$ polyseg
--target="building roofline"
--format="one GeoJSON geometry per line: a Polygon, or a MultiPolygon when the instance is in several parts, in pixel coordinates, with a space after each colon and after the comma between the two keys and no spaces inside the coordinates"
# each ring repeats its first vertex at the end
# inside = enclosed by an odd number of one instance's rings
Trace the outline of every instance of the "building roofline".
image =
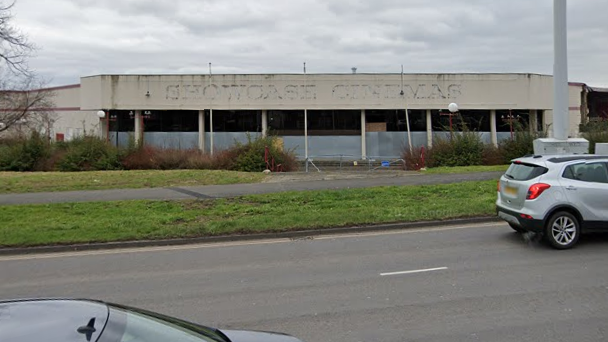
{"type": "Polygon", "coordinates": [[[579,86],[583,87],[588,86],[584,83],[578,82],[568,82],[568,85],[571,86],[579,86]]]}
{"type": "MultiPolygon", "coordinates": [[[[383,75],[402,75],[398,72],[394,73],[366,73],[358,72],[354,74],[345,72],[346,73],[265,73],[224,73],[210,74],[213,76],[257,76],[278,75],[283,76],[320,75],[336,76],[357,75],[368,75],[372,76],[383,75]]],[[[527,76],[531,75],[536,76],[543,76],[552,77],[552,75],[536,73],[525,73],[521,72],[513,73],[479,73],[471,72],[461,73],[454,72],[450,73],[404,73],[404,75],[422,75],[427,76],[444,75],[448,75],[452,76],[457,75],[469,75],[473,76],[486,75],[522,75],[527,76]]],[[[80,78],[90,78],[104,76],[131,76],[135,77],[140,76],[209,76],[209,73],[186,74],[170,73],[164,74],[100,74],[83,76],[80,78]]]]}
{"type": "Polygon", "coordinates": [[[71,85],[66,85],[49,87],[37,89],[34,90],[41,91],[60,90],[78,88],[82,87],[81,86],[80,84],[69,84],[71,85]]]}

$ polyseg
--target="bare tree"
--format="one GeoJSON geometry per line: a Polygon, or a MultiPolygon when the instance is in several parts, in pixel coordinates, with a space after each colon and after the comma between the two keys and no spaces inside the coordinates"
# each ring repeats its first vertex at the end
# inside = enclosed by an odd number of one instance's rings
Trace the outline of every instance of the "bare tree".
{"type": "Polygon", "coordinates": [[[54,93],[44,89],[44,83],[39,78],[29,67],[27,62],[34,52],[36,48],[21,31],[10,24],[13,16],[11,11],[15,2],[5,5],[0,1],[0,132],[15,129],[22,130],[23,128],[38,129],[38,124],[44,116],[50,117],[50,109],[54,107],[52,99],[54,93]]]}

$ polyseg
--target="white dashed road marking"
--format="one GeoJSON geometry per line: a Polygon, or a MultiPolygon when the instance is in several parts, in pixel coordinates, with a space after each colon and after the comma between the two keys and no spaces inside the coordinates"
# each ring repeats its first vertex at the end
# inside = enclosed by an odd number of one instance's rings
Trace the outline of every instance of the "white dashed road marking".
{"type": "Polygon", "coordinates": [[[439,267],[435,268],[424,269],[414,270],[404,271],[394,272],[384,273],[380,273],[380,276],[389,276],[398,275],[411,274],[429,272],[435,271],[446,270],[449,268],[447,267],[439,267]]]}

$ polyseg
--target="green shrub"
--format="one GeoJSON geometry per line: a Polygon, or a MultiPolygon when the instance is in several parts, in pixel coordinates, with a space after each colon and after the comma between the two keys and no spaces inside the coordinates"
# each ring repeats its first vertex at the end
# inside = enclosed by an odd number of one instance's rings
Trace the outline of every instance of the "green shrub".
{"type": "Polygon", "coordinates": [[[457,166],[482,165],[483,161],[484,145],[481,136],[478,132],[470,131],[464,127],[462,132],[452,132],[451,137],[447,139],[443,138],[436,138],[428,154],[428,167],[436,167],[446,166],[450,167],[457,166]]]}
{"type": "Polygon", "coordinates": [[[280,170],[285,171],[293,171],[296,167],[296,160],[292,151],[284,151],[278,143],[278,137],[271,135],[264,137],[260,136],[253,139],[249,134],[247,144],[237,143],[221,155],[225,158],[232,158],[229,160],[222,160],[218,159],[216,165],[223,166],[227,169],[236,171],[255,172],[259,172],[271,167],[273,160],[277,172],[280,165],[280,170]],[[269,153],[268,157],[270,165],[267,165],[265,157],[266,151],[267,147],[269,153]]]}
{"type": "Polygon", "coordinates": [[[58,161],[57,166],[60,171],[80,171],[103,170],[116,170],[121,168],[119,150],[115,147],[106,143],[106,141],[97,137],[89,136],[83,136],[61,145],[57,148],[66,150],[62,160],[58,161]]]}
{"type": "Polygon", "coordinates": [[[486,144],[484,147],[482,161],[483,159],[483,165],[501,165],[505,164],[503,155],[499,148],[495,146],[492,144],[486,144]]]}
{"type": "Polygon", "coordinates": [[[533,142],[537,139],[546,137],[546,132],[531,132],[528,125],[515,124],[513,138],[506,139],[500,142],[498,147],[499,153],[502,157],[504,165],[510,163],[513,159],[529,155],[534,154],[533,142]]]}
{"type": "Polygon", "coordinates": [[[608,120],[594,121],[596,120],[592,121],[588,121],[587,123],[581,124],[579,126],[579,131],[582,133],[593,132],[597,132],[608,131],[608,120]]]}
{"type": "Polygon", "coordinates": [[[514,133],[513,139],[505,139],[499,143],[499,152],[503,159],[503,163],[508,164],[513,159],[529,155],[534,153],[533,145],[533,141],[539,137],[538,134],[533,133],[523,130],[525,131],[518,131],[514,133]]]}
{"type": "Polygon", "coordinates": [[[0,170],[5,171],[35,171],[40,170],[40,166],[50,154],[50,149],[49,145],[39,133],[33,132],[30,137],[12,141],[10,144],[3,144],[0,150],[0,170]]]}
{"type": "Polygon", "coordinates": [[[594,154],[595,152],[595,145],[598,143],[608,143],[608,121],[594,121],[580,126],[581,134],[583,138],[587,139],[589,142],[589,153],[594,154]]]}

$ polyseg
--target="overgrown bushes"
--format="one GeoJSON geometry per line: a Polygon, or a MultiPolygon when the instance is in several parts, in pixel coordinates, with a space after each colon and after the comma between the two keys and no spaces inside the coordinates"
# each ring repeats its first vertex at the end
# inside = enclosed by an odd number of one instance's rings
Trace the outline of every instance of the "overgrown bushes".
{"type": "Polygon", "coordinates": [[[233,155],[236,157],[232,169],[240,171],[256,171],[268,169],[282,170],[284,171],[296,169],[296,160],[294,154],[290,152],[286,153],[283,151],[282,147],[278,145],[278,139],[274,136],[261,137],[253,139],[248,134],[248,140],[246,144],[237,143],[233,150],[233,155]]]}
{"type": "Polygon", "coordinates": [[[497,147],[491,144],[484,144],[480,133],[468,130],[464,125],[459,132],[451,132],[449,137],[445,138],[441,137],[437,137],[433,142],[432,148],[426,150],[424,156],[424,162],[420,152],[416,150],[410,151],[408,148],[404,149],[403,157],[406,161],[407,165],[413,165],[415,169],[424,166],[429,167],[483,165],[494,165],[507,164],[513,159],[534,153],[533,152],[533,141],[544,136],[542,133],[533,133],[527,127],[521,126],[516,128],[512,139],[507,139],[500,142],[497,147]]]}
{"type": "Polygon", "coordinates": [[[116,170],[121,168],[121,156],[119,150],[115,147],[96,137],[89,136],[85,136],[74,139],[68,143],[57,144],[56,153],[63,156],[56,163],[58,171],[82,171],[105,170],[116,170]]]}
{"type": "Polygon", "coordinates": [[[584,125],[580,125],[581,136],[589,141],[589,153],[595,153],[595,145],[598,143],[608,143],[608,121],[597,121],[593,122],[590,122],[584,125]]]}
{"type": "Polygon", "coordinates": [[[447,166],[451,167],[456,166],[481,165],[483,161],[483,155],[484,145],[478,132],[466,131],[460,132],[452,132],[450,139],[439,138],[434,141],[432,149],[428,152],[428,167],[447,166]]]}
{"type": "Polygon", "coordinates": [[[534,153],[533,146],[533,142],[535,139],[543,137],[542,134],[530,132],[526,127],[515,131],[512,139],[506,139],[499,143],[498,152],[501,156],[505,164],[510,162],[513,159],[534,153]]]}
{"type": "Polygon", "coordinates": [[[117,148],[96,137],[90,136],[80,137],[68,142],[49,143],[36,133],[27,138],[0,141],[0,171],[69,171],[155,169],[216,169],[257,172],[273,166],[275,171],[294,171],[297,167],[296,158],[292,151],[285,151],[279,146],[277,137],[273,136],[253,138],[249,137],[247,143],[236,143],[232,148],[209,155],[197,149],[182,150],[176,149],[165,149],[149,146],[131,146],[127,148],[117,148]],[[266,147],[268,147],[268,154],[266,157],[266,147]]]}
{"type": "Polygon", "coordinates": [[[49,158],[50,152],[50,146],[39,133],[34,132],[29,138],[25,139],[6,140],[1,142],[0,147],[0,171],[36,171],[41,169],[45,159],[49,158]]]}

